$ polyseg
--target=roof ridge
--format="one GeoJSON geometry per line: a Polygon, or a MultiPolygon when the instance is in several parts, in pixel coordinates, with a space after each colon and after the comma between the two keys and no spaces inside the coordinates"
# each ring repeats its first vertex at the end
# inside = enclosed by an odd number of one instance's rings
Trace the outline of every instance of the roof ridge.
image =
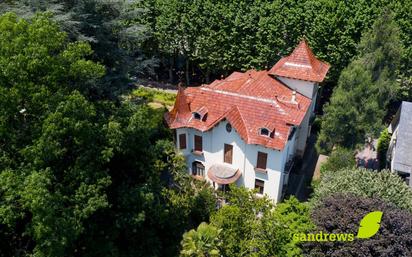
{"type": "MultiPolygon", "coordinates": [[[[253,96],[246,95],[228,91],[223,90],[219,89],[214,89],[203,87],[199,87],[200,90],[208,91],[222,94],[226,95],[235,96],[248,99],[262,102],[271,103],[276,105],[276,107],[281,108],[279,105],[278,101],[275,97],[275,99],[271,99],[253,96]]],[[[282,109],[279,111],[284,112],[286,112],[282,109]]]]}
{"type": "Polygon", "coordinates": [[[303,80],[318,82],[322,82],[324,79],[330,67],[328,63],[322,61],[317,58],[314,53],[305,39],[303,39],[292,52],[291,54],[282,58],[269,70],[269,74],[277,76],[286,77],[303,80]]]}
{"type": "Polygon", "coordinates": [[[299,44],[294,50],[290,56],[298,54],[297,51],[299,51],[302,47],[304,50],[304,52],[307,56],[312,68],[315,68],[315,61],[316,57],[313,52],[311,48],[310,48],[306,39],[303,39],[299,44]]]}
{"type": "MultiPolygon", "coordinates": [[[[227,119],[230,119],[230,117],[229,115],[233,112],[235,112],[238,116],[239,114],[240,120],[240,125],[244,127],[243,128],[246,134],[246,138],[244,139],[247,144],[249,141],[249,134],[248,129],[246,123],[238,106],[236,105],[234,105],[223,114],[225,115],[221,115],[227,119]]],[[[234,124],[233,124],[234,126],[236,125],[234,124]]],[[[242,134],[240,133],[239,133],[240,135],[242,134]]],[[[239,130],[238,132],[240,132],[239,130]]]]}
{"type": "Polygon", "coordinates": [[[170,113],[171,118],[175,120],[178,116],[179,112],[185,112],[189,111],[190,113],[190,108],[188,103],[187,101],[187,97],[183,88],[179,86],[175,102],[173,108],[170,113]]]}
{"type": "Polygon", "coordinates": [[[238,112],[244,127],[245,127],[246,135],[249,140],[249,133],[247,128],[246,123],[243,117],[242,113],[236,104],[234,107],[237,111],[238,112]]]}

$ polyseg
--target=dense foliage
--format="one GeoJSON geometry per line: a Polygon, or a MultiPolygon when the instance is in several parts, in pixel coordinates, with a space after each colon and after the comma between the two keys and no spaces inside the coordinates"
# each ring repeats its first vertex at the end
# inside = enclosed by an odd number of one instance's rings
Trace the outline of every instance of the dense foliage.
{"type": "Polygon", "coordinates": [[[221,245],[219,237],[220,230],[212,225],[205,223],[201,223],[196,230],[193,229],[183,235],[181,257],[219,257],[220,253],[219,248],[221,245]]]}
{"type": "Polygon", "coordinates": [[[399,209],[379,199],[358,197],[353,195],[344,196],[340,195],[333,195],[322,200],[321,204],[313,210],[312,217],[317,226],[315,233],[321,231],[324,233],[351,233],[356,236],[358,232],[360,221],[367,213],[374,211],[379,211],[383,212],[380,228],[376,235],[368,239],[360,239],[356,238],[352,241],[315,242],[307,243],[303,247],[306,256],[314,256],[318,257],[329,256],[391,256],[395,257],[402,256],[412,256],[412,213],[399,209]]]}
{"type": "Polygon", "coordinates": [[[106,73],[101,82],[105,86],[99,87],[100,93],[106,96],[111,96],[115,95],[127,85],[127,77],[145,74],[150,75],[154,74],[154,69],[157,65],[158,61],[155,57],[150,55],[149,51],[144,49],[150,42],[151,29],[140,19],[148,10],[139,4],[142,1],[106,1],[84,0],[73,1],[69,0],[26,0],[21,1],[11,0],[0,3],[0,13],[7,11],[12,11],[16,13],[21,17],[28,19],[36,15],[36,13],[46,11],[53,15],[51,18],[66,32],[71,40],[76,40],[87,41],[92,46],[93,52],[91,59],[102,64],[106,67],[106,73]]]}
{"type": "Polygon", "coordinates": [[[158,44],[158,55],[163,60],[162,65],[169,70],[169,76],[173,76],[179,71],[184,71],[186,80],[189,85],[189,77],[202,77],[208,79],[211,74],[217,76],[236,70],[255,68],[261,69],[268,68],[272,65],[282,56],[290,52],[302,36],[306,36],[317,55],[331,64],[330,79],[335,82],[340,72],[358,52],[356,46],[360,40],[362,32],[371,27],[374,20],[380,16],[385,6],[394,11],[397,20],[401,29],[401,35],[402,41],[408,50],[403,57],[404,71],[409,70],[411,47],[410,18],[411,3],[407,1],[339,1],[321,0],[297,1],[293,0],[281,1],[270,1],[266,0],[258,1],[243,0],[219,1],[187,1],[151,0],[153,11],[150,15],[156,14],[156,19],[151,20],[155,40],[158,44]]]}
{"type": "Polygon", "coordinates": [[[342,148],[338,148],[334,150],[333,150],[331,154],[325,163],[323,163],[320,169],[321,174],[326,171],[332,172],[335,171],[345,168],[350,168],[355,167],[356,163],[354,153],[353,151],[348,149],[342,148]]]}
{"type": "Polygon", "coordinates": [[[387,158],[387,152],[389,148],[391,137],[391,136],[388,131],[388,129],[384,129],[381,133],[377,143],[377,156],[379,163],[379,168],[382,169],[386,168],[387,158]]]}
{"type": "Polygon", "coordinates": [[[258,198],[253,191],[248,191],[243,188],[232,188],[232,191],[226,196],[228,204],[219,209],[211,218],[210,224],[199,226],[198,230],[193,230],[185,234],[183,238],[181,256],[209,256],[205,254],[207,249],[213,250],[214,256],[300,256],[301,252],[300,247],[292,239],[293,233],[304,233],[309,231],[314,228],[309,216],[309,208],[304,204],[299,202],[296,198],[292,198],[274,207],[268,199],[264,198],[258,198]],[[213,241],[210,237],[211,233],[217,237],[213,241]]]}
{"type": "Polygon", "coordinates": [[[215,200],[211,190],[207,185],[195,182],[186,174],[183,157],[175,153],[169,130],[162,125],[163,109],[156,111],[146,106],[129,103],[109,102],[97,94],[105,67],[89,59],[92,52],[90,44],[82,42],[70,42],[66,34],[46,15],[37,15],[29,22],[9,13],[0,17],[0,238],[0,256],[175,256],[178,252],[179,243],[183,232],[208,219],[215,207],[215,200]]]}
{"type": "Polygon", "coordinates": [[[325,198],[335,193],[348,193],[359,196],[368,197],[376,197],[393,204],[400,208],[412,211],[412,191],[398,175],[386,170],[379,172],[374,172],[369,170],[363,169],[346,168],[338,171],[325,171],[322,175],[322,179],[319,185],[315,190],[311,200],[315,205],[322,201],[325,198]]]}
{"type": "Polygon", "coordinates": [[[411,2],[406,0],[398,1],[390,0],[356,1],[312,0],[302,1],[290,0],[260,1],[244,0],[216,1],[212,0],[192,1],[162,0],[106,1],[85,0],[73,1],[40,0],[21,1],[10,0],[0,5],[5,10],[13,10],[28,18],[33,12],[47,10],[55,13],[55,18],[69,34],[73,38],[89,40],[92,44],[96,59],[109,67],[108,78],[113,82],[117,75],[128,73],[132,76],[145,74],[155,79],[167,78],[174,82],[181,80],[189,84],[193,81],[202,82],[225,75],[234,70],[241,70],[253,68],[263,69],[271,66],[282,56],[289,53],[302,37],[306,36],[317,55],[332,65],[328,80],[335,83],[341,71],[359,51],[356,47],[360,40],[362,32],[369,28],[382,13],[385,8],[391,9],[400,28],[400,37],[405,50],[402,55],[402,81],[407,95],[410,89],[412,66],[411,2]]]}
{"type": "Polygon", "coordinates": [[[321,130],[318,140],[318,148],[322,151],[326,152],[331,151],[334,146],[341,146],[349,148],[354,148],[358,145],[363,145],[366,139],[376,137],[381,130],[383,119],[386,114],[386,108],[391,100],[395,99],[396,95],[399,91],[399,86],[396,80],[401,56],[402,46],[399,39],[399,30],[390,12],[388,10],[375,22],[372,29],[364,34],[359,45],[359,55],[342,72],[339,79],[338,86],[335,88],[329,103],[323,108],[325,113],[322,119],[321,130]]]}

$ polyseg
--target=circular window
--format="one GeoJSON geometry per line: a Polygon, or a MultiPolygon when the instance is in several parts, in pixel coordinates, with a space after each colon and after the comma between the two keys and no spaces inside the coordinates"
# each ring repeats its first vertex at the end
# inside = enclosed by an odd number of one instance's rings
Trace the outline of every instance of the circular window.
{"type": "Polygon", "coordinates": [[[226,126],[226,130],[229,134],[232,130],[232,127],[230,123],[227,123],[226,126]]]}

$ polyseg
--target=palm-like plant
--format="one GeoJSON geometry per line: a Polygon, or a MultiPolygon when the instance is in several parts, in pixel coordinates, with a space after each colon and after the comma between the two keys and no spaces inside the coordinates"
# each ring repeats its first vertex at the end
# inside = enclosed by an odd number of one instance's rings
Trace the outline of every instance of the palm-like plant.
{"type": "Polygon", "coordinates": [[[183,235],[183,239],[181,243],[182,247],[180,254],[180,256],[185,257],[218,257],[220,253],[219,249],[220,243],[219,237],[220,230],[213,226],[203,222],[198,226],[197,230],[193,229],[183,235]]]}

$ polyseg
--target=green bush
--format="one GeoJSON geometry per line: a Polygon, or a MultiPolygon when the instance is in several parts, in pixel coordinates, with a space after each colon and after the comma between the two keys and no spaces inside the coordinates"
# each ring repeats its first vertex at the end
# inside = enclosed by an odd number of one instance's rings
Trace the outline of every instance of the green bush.
{"type": "Polygon", "coordinates": [[[379,168],[382,169],[386,168],[386,156],[389,146],[391,138],[391,137],[387,129],[386,129],[382,131],[378,140],[377,147],[377,155],[379,163],[379,168]]]}
{"type": "Polygon", "coordinates": [[[270,200],[266,197],[262,198],[256,196],[254,191],[238,187],[231,187],[231,191],[226,193],[226,198],[229,202],[212,215],[210,225],[202,224],[195,230],[190,231],[183,236],[181,257],[192,256],[253,256],[257,257],[278,256],[301,256],[302,252],[300,246],[293,239],[293,234],[298,233],[306,233],[310,231],[315,227],[310,218],[309,211],[309,207],[306,203],[302,203],[293,197],[285,201],[274,206],[270,200]],[[208,250],[213,251],[214,254],[204,255],[208,250]],[[218,238],[210,238],[210,235],[214,235],[218,238]]]}
{"type": "Polygon", "coordinates": [[[353,151],[348,149],[342,148],[337,148],[336,151],[335,149],[325,163],[323,163],[320,169],[321,174],[322,174],[326,171],[336,171],[345,168],[351,168],[355,166],[356,165],[354,153],[353,151]]]}
{"type": "Polygon", "coordinates": [[[321,231],[324,233],[340,233],[357,235],[361,219],[367,214],[373,211],[382,211],[383,215],[378,232],[373,236],[367,240],[355,238],[351,241],[308,242],[303,245],[304,256],[324,257],[331,256],[412,256],[412,214],[404,210],[397,208],[392,205],[375,198],[367,198],[350,195],[333,195],[321,200],[321,204],[313,210],[311,216],[317,227],[314,233],[321,231]]]}
{"type": "Polygon", "coordinates": [[[366,197],[372,197],[379,198],[385,201],[393,204],[403,209],[406,209],[412,212],[412,191],[399,176],[387,170],[376,172],[364,169],[347,168],[337,171],[325,171],[319,186],[315,188],[311,203],[316,206],[324,198],[336,193],[349,194],[366,197]]]}

